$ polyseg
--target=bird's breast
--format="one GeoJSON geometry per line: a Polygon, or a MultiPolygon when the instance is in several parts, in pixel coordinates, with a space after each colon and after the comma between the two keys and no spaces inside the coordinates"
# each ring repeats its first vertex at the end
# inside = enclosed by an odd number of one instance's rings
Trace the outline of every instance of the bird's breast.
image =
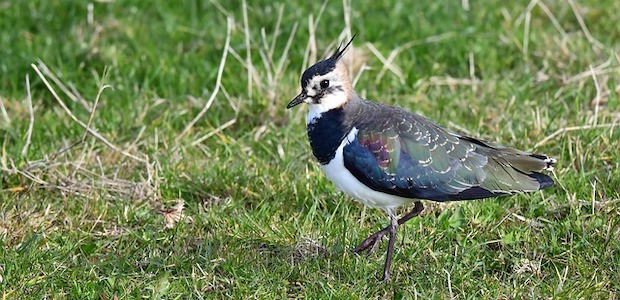
{"type": "Polygon", "coordinates": [[[350,130],[344,123],[344,118],[342,109],[333,109],[326,112],[307,125],[307,133],[313,153],[321,165],[326,165],[335,157],[336,151],[350,130]]]}

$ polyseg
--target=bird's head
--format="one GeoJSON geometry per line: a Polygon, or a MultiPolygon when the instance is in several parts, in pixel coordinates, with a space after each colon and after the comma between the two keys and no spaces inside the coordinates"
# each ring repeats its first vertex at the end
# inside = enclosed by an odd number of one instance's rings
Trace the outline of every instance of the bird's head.
{"type": "Polygon", "coordinates": [[[301,85],[302,91],[286,106],[289,109],[302,103],[309,104],[310,112],[319,115],[324,112],[334,108],[340,107],[348,101],[354,94],[346,66],[341,59],[355,37],[355,36],[343,47],[338,47],[332,56],[313,65],[304,72],[301,79],[301,85]]]}

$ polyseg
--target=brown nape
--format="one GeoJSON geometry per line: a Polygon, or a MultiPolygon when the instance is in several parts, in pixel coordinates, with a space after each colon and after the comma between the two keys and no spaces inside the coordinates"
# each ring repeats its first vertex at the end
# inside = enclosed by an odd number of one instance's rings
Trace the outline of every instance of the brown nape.
{"type": "Polygon", "coordinates": [[[337,73],[342,82],[344,90],[348,98],[351,98],[355,93],[353,89],[352,85],[348,72],[348,70],[344,62],[340,61],[338,61],[336,65],[336,69],[335,70],[337,73]]]}

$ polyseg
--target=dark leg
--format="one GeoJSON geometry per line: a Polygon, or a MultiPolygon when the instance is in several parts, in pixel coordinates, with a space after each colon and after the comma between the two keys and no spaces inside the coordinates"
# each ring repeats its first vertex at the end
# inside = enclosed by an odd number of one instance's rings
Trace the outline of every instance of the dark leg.
{"type": "MultiPolygon", "coordinates": [[[[369,248],[367,255],[373,253],[376,248],[384,235],[390,232],[390,225],[375,233],[366,239],[356,247],[350,251],[354,253],[359,253],[369,248]]],[[[424,208],[421,202],[416,202],[414,208],[408,213],[398,220],[397,224],[401,225],[403,224],[423,211],[424,208]]]]}
{"type": "Polygon", "coordinates": [[[396,234],[397,230],[398,222],[394,214],[391,212],[390,217],[391,224],[388,226],[390,235],[389,236],[388,248],[386,258],[385,264],[383,272],[382,281],[387,283],[390,279],[390,269],[393,256],[395,240],[396,240],[396,234]]]}

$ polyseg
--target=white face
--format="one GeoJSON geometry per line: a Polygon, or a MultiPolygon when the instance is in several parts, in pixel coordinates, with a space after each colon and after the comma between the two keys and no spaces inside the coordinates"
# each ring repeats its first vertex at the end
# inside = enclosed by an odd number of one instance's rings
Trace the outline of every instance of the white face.
{"type": "Polygon", "coordinates": [[[350,85],[347,80],[347,76],[342,76],[341,69],[337,67],[334,71],[324,75],[318,75],[312,78],[305,88],[305,92],[309,96],[303,101],[308,104],[309,110],[307,121],[308,124],[312,122],[323,113],[329,110],[340,107],[346,102],[348,101],[350,90],[350,85]]]}

